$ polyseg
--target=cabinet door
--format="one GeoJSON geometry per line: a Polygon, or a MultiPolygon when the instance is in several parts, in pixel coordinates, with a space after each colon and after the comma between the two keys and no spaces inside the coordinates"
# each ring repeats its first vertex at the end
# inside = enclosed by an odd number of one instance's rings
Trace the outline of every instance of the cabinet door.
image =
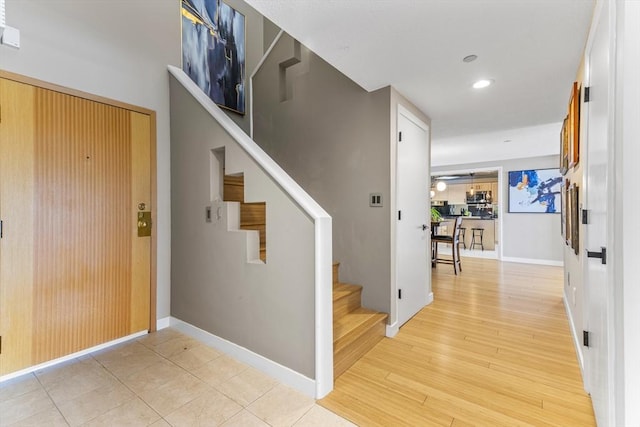
{"type": "Polygon", "coordinates": [[[449,189],[450,188],[448,188],[443,191],[441,191],[435,190],[435,194],[432,200],[437,201],[448,201],[449,189]]]}
{"type": "Polygon", "coordinates": [[[495,204],[497,204],[499,200],[499,198],[498,183],[496,182],[491,184],[492,198],[492,202],[495,204]]]}
{"type": "Polygon", "coordinates": [[[467,187],[463,184],[454,184],[449,187],[449,204],[466,204],[466,193],[467,187]]]}

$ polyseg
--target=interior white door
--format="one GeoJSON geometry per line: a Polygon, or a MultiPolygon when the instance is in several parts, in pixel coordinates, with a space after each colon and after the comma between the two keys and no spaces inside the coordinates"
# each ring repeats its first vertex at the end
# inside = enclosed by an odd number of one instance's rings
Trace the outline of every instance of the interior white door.
{"type": "Polygon", "coordinates": [[[399,139],[397,153],[397,169],[396,192],[397,201],[396,256],[396,283],[398,291],[397,309],[398,315],[398,326],[402,325],[426,305],[431,291],[429,270],[430,218],[428,204],[428,188],[430,175],[428,133],[424,126],[415,122],[401,112],[398,116],[399,139]]]}
{"type": "MultiPolygon", "coordinates": [[[[589,222],[585,227],[585,250],[599,253],[607,244],[607,226],[609,217],[608,178],[608,144],[610,124],[610,87],[610,37],[609,12],[606,3],[601,10],[593,43],[587,53],[586,86],[590,87],[590,102],[583,104],[583,116],[587,119],[585,208],[589,210],[589,222]]],[[[591,395],[598,425],[611,426],[615,424],[613,419],[612,366],[612,300],[611,285],[607,279],[607,266],[600,258],[587,257],[585,252],[585,289],[586,305],[585,326],[589,334],[589,347],[585,349],[586,386],[591,395]]]]}

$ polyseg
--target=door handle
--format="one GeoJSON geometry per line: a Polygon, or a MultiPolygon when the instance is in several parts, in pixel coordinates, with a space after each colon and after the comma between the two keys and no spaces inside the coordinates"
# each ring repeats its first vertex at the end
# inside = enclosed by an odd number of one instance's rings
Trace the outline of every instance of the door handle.
{"type": "Polygon", "coordinates": [[[142,237],[151,236],[151,228],[152,224],[151,217],[151,212],[147,211],[142,212],[138,212],[137,231],[138,237],[142,237]]]}
{"type": "Polygon", "coordinates": [[[427,229],[429,227],[425,224],[424,223],[421,227],[423,231],[427,229]]]}
{"type": "Polygon", "coordinates": [[[607,252],[606,247],[601,247],[601,251],[599,252],[593,252],[586,250],[587,256],[589,258],[600,258],[603,265],[606,264],[606,256],[607,252]]]}

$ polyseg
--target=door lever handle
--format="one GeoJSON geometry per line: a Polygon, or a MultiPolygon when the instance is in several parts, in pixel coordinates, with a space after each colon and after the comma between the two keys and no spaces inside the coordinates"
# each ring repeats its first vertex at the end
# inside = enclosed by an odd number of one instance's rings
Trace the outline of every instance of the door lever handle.
{"type": "Polygon", "coordinates": [[[427,229],[428,226],[425,224],[423,224],[421,228],[422,228],[423,231],[427,229]]]}
{"type": "Polygon", "coordinates": [[[594,252],[586,250],[587,256],[589,258],[600,258],[603,265],[606,264],[606,260],[607,256],[606,257],[607,252],[606,247],[601,247],[601,251],[599,252],[594,252]]]}

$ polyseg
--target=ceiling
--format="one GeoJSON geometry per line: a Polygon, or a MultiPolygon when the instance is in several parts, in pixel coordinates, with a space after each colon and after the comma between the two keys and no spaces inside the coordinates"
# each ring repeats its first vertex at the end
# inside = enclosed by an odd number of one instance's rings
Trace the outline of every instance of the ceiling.
{"type": "Polygon", "coordinates": [[[249,4],[364,88],[371,91],[391,84],[432,119],[432,138],[436,139],[561,122],[565,115],[572,83],[576,76],[587,36],[595,0],[246,0],[249,4]],[[473,89],[472,84],[479,79],[492,79],[495,83],[484,90],[473,89]],[[462,59],[471,54],[478,55],[477,60],[466,64],[462,59]]]}

